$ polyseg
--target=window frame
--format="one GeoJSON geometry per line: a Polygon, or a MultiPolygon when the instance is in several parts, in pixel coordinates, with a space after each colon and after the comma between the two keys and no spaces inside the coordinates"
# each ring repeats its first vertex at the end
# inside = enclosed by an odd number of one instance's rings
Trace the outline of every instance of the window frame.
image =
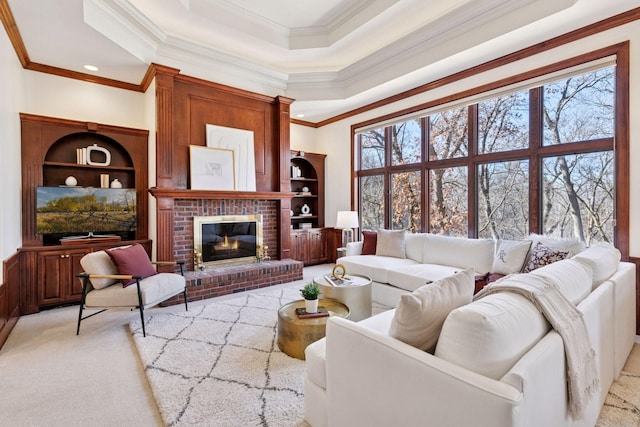
{"type": "MultiPolygon", "coordinates": [[[[352,168],[354,172],[352,188],[352,209],[359,210],[358,194],[353,191],[359,188],[359,177],[371,174],[384,174],[385,228],[389,228],[391,220],[391,174],[406,171],[420,171],[423,184],[421,202],[421,232],[428,232],[430,225],[429,211],[430,183],[427,179],[430,169],[463,166],[468,167],[468,237],[477,237],[478,224],[477,211],[477,164],[525,159],[529,161],[530,190],[529,195],[529,232],[536,233],[540,232],[542,195],[539,194],[542,187],[541,165],[544,158],[567,154],[575,154],[613,150],[615,162],[614,175],[616,191],[614,203],[614,243],[621,252],[624,259],[628,259],[629,245],[629,170],[630,166],[629,151],[629,43],[625,42],[574,57],[442,98],[352,126],[352,168]],[[477,101],[467,107],[469,120],[468,147],[469,153],[468,157],[436,160],[428,160],[427,146],[429,128],[423,124],[429,113],[422,117],[422,163],[416,164],[391,166],[389,147],[385,147],[387,153],[384,167],[361,171],[356,161],[359,154],[359,129],[385,126],[385,135],[390,138],[391,126],[411,114],[415,117],[420,111],[431,110],[446,104],[455,108],[455,100],[462,105],[465,99],[555,73],[574,67],[583,67],[585,73],[589,71],[588,64],[608,57],[615,57],[614,77],[615,83],[614,103],[615,107],[613,137],[558,145],[543,146],[542,107],[542,84],[529,90],[529,136],[530,144],[528,148],[502,152],[478,154],[476,125],[478,118],[477,101]]],[[[580,74],[579,68],[575,74],[580,74]]]]}

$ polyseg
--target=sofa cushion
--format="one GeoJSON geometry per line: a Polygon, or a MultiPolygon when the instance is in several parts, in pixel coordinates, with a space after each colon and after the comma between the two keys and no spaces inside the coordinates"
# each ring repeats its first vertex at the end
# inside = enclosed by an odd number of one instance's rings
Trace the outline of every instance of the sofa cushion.
{"type": "MultiPolygon", "coordinates": [[[[148,277],[140,281],[140,285],[143,305],[154,305],[166,299],[168,295],[176,294],[184,290],[185,284],[185,278],[179,274],[171,273],[161,273],[148,277]]],[[[137,286],[129,286],[125,288],[118,286],[110,286],[103,289],[93,291],[88,293],[86,299],[86,307],[134,307],[138,305],[138,301],[137,286]]]]}
{"type": "Polygon", "coordinates": [[[504,275],[522,272],[523,266],[532,243],[530,240],[498,240],[496,243],[496,249],[491,272],[504,275]]]}
{"type": "Polygon", "coordinates": [[[571,259],[566,259],[561,261],[544,266],[533,271],[529,274],[536,276],[546,278],[556,285],[562,294],[571,302],[576,305],[590,294],[592,282],[592,274],[591,267],[571,259]]]}
{"type": "Polygon", "coordinates": [[[550,330],[550,325],[530,301],[520,295],[508,292],[502,292],[489,295],[476,301],[453,310],[445,320],[435,351],[436,356],[483,375],[498,380],[530,349],[550,330]]]}
{"type": "Polygon", "coordinates": [[[459,271],[461,268],[430,264],[413,264],[415,265],[400,266],[388,272],[388,284],[411,292],[427,284],[444,278],[452,275],[459,271]]]}
{"type": "Polygon", "coordinates": [[[592,271],[592,289],[594,289],[600,284],[611,277],[618,269],[621,257],[620,251],[612,245],[608,243],[598,243],[573,257],[573,259],[581,263],[590,267],[592,271]]]}
{"type": "Polygon", "coordinates": [[[565,250],[557,250],[543,245],[542,242],[538,242],[530,251],[528,260],[524,267],[523,272],[527,273],[544,266],[567,258],[569,251],[565,250]]]}
{"type": "MultiPolygon", "coordinates": [[[[130,246],[107,249],[106,251],[108,255],[112,260],[118,270],[118,274],[125,275],[138,276],[144,278],[158,274],[150,260],[148,255],[142,245],[135,244],[130,246]]],[[[135,279],[121,281],[125,287],[136,283],[135,279]]]]}
{"type": "Polygon", "coordinates": [[[426,234],[424,233],[405,233],[405,247],[406,257],[422,264],[423,256],[424,237],[426,234]]]}
{"type": "Polygon", "coordinates": [[[473,239],[458,237],[454,237],[431,234],[426,234],[424,238],[423,263],[428,264],[435,264],[451,266],[463,268],[473,267],[476,274],[486,274],[492,267],[495,246],[493,240],[485,239],[473,239]]]}
{"type": "MultiPolygon", "coordinates": [[[[89,253],[81,258],[80,263],[84,271],[90,274],[107,275],[114,275],[118,274],[117,269],[111,258],[105,251],[98,251],[89,253]]],[[[119,280],[113,279],[102,278],[104,279],[92,278],[90,281],[94,289],[102,289],[115,283],[119,280]]]]}
{"type": "Polygon", "coordinates": [[[348,274],[360,274],[369,277],[374,281],[381,283],[389,283],[388,273],[400,267],[417,264],[417,262],[413,260],[405,258],[404,259],[391,257],[364,255],[353,255],[349,256],[341,257],[339,261],[345,268],[348,274]]]}
{"type": "Polygon", "coordinates": [[[377,237],[377,233],[373,231],[362,231],[363,239],[362,250],[361,255],[376,255],[377,237]]]}
{"type": "Polygon", "coordinates": [[[388,335],[422,350],[433,352],[445,319],[451,310],[471,302],[474,288],[474,270],[470,268],[453,275],[421,287],[410,294],[402,295],[391,323],[388,335]]]}
{"type": "Polygon", "coordinates": [[[405,230],[392,230],[378,229],[377,236],[376,255],[400,258],[406,258],[405,245],[405,230]]]}

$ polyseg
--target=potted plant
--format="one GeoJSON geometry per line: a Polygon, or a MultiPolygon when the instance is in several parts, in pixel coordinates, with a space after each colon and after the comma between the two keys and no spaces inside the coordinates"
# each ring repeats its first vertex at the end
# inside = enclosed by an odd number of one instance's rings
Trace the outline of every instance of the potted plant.
{"type": "Polygon", "coordinates": [[[305,309],[307,313],[316,313],[318,308],[318,299],[320,292],[319,286],[313,282],[305,285],[300,291],[301,294],[305,300],[305,309]]]}

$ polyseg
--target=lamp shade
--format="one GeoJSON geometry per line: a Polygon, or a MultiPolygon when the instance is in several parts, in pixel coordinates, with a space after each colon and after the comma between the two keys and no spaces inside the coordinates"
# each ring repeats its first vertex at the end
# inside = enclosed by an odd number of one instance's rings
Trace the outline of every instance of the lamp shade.
{"type": "Polygon", "coordinates": [[[341,229],[347,229],[358,228],[359,226],[358,216],[358,212],[354,211],[338,211],[337,215],[336,228],[341,229]]]}

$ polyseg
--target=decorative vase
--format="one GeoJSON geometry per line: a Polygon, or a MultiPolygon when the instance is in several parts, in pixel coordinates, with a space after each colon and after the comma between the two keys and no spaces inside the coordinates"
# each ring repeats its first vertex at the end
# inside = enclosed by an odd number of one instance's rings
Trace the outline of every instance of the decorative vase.
{"type": "Polygon", "coordinates": [[[72,187],[73,187],[77,185],[77,179],[73,176],[68,176],[65,180],[65,185],[72,187]]]}
{"type": "Polygon", "coordinates": [[[122,184],[118,179],[114,179],[111,183],[111,188],[122,188],[122,184]]]}
{"type": "Polygon", "coordinates": [[[318,299],[310,300],[305,299],[305,309],[307,313],[316,313],[318,310],[318,299]]]}

